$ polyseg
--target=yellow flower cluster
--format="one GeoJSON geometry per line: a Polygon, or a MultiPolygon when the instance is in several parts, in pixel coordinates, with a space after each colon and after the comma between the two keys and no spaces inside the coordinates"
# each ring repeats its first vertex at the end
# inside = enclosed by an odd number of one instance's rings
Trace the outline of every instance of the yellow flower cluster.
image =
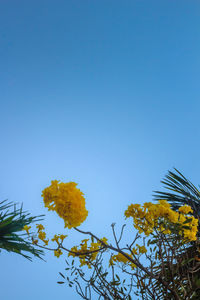
{"type": "MultiPolygon", "coordinates": [[[[45,246],[47,246],[49,241],[49,239],[46,239],[46,233],[44,231],[44,226],[41,224],[37,224],[36,227],[38,230],[37,235],[37,239],[34,239],[32,236],[32,243],[36,245],[38,244],[38,240],[39,239],[45,243],[45,246]]],[[[54,236],[51,240],[56,242],[58,245],[58,247],[55,251],[54,249],[54,254],[58,259],[63,253],[60,248],[61,245],[64,240],[67,236],[68,235],[59,234],[58,235],[54,235],[54,236]]],[[[27,230],[30,228],[26,229],[27,230]]]]}
{"type": "Polygon", "coordinates": [[[39,244],[38,243],[38,239],[33,239],[32,237],[32,243],[35,245],[39,244]]]}
{"type": "Polygon", "coordinates": [[[36,228],[38,229],[38,232],[44,230],[44,226],[41,224],[36,224],[36,228]]]}
{"type": "MultiPolygon", "coordinates": [[[[116,261],[117,262],[121,262],[125,264],[129,264],[132,268],[136,267],[134,263],[133,263],[126,257],[122,254],[120,253],[116,254],[118,255],[113,255],[110,260],[110,264],[108,265],[114,265],[116,261]]],[[[131,250],[134,255],[143,254],[147,252],[147,250],[145,246],[141,246],[137,244],[135,245],[138,247],[133,247],[131,250]]],[[[131,254],[125,253],[126,255],[132,259],[134,259],[133,255],[131,254]]]]}
{"type": "Polygon", "coordinates": [[[59,250],[54,250],[54,255],[58,258],[64,253],[60,250],[62,249],[57,249],[59,250]]]}
{"type": "Polygon", "coordinates": [[[193,211],[190,206],[186,205],[183,206],[179,208],[179,212],[183,213],[184,214],[193,213],[193,211]]]}
{"type": "Polygon", "coordinates": [[[141,246],[137,244],[136,245],[138,248],[138,252],[141,254],[143,254],[147,252],[147,250],[145,246],[141,246]]]}
{"type": "MultiPolygon", "coordinates": [[[[89,256],[90,260],[93,261],[96,259],[98,252],[99,249],[103,247],[102,246],[101,242],[91,242],[90,245],[87,244],[89,240],[90,239],[85,239],[81,241],[80,247],[76,246],[72,247],[71,250],[73,252],[69,252],[68,256],[76,257],[77,256],[76,253],[83,253],[87,253],[87,255],[79,255],[80,263],[82,264],[79,266],[87,265],[89,269],[91,267],[90,263],[86,260],[86,257],[89,256]],[[75,253],[73,253],[74,251],[75,253]],[[96,252],[93,252],[94,251],[96,252]]],[[[105,244],[107,243],[107,239],[105,237],[101,239],[105,244]]]]}
{"type": "Polygon", "coordinates": [[[172,210],[169,203],[165,200],[161,200],[156,204],[149,202],[146,203],[142,206],[138,204],[131,204],[125,212],[125,217],[127,218],[132,217],[133,219],[134,227],[140,232],[138,233],[143,233],[148,236],[156,229],[163,232],[165,234],[170,234],[177,225],[180,227],[179,233],[183,238],[184,242],[194,241],[198,238],[196,236],[198,228],[198,220],[191,215],[187,216],[188,214],[193,212],[190,206],[185,205],[182,207],[180,207],[178,212],[172,210]]]}
{"type": "Polygon", "coordinates": [[[85,207],[85,199],[82,192],[76,186],[78,185],[74,182],[65,183],[55,180],[51,181],[51,185],[43,190],[42,195],[44,202],[46,208],[47,206],[49,210],[56,211],[59,216],[63,219],[65,223],[65,227],[71,228],[79,226],[83,222],[84,222],[88,214],[88,212],[85,207]]]}
{"type": "MultiPolygon", "coordinates": [[[[44,226],[41,224],[37,224],[36,226],[38,230],[38,238],[44,242],[45,246],[48,245],[49,239],[47,241],[46,237],[46,233],[42,230],[44,230],[44,226]]],[[[36,241],[39,242],[36,240],[33,240],[33,243],[36,244],[36,241]]]]}
{"type": "MultiPolygon", "coordinates": [[[[131,266],[131,268],[135,268],[137,266],[133,263],[126,257],[123,254],[119,253],[117,255],[113,255],[110,260],[109,266],[115,265],[115,262],[120,262],[124,264],[127,264],[131,266]]],[[[133,259],[133,256],[128,254],[129,253],[125,253],[126,255],[130,257],[130,259],[133,259]]]]}
{"type": "Polygon", "coordinates": [[[68,236],[66,235],[60,234],[58,235],[54,235],[54,237],[50,240],[55,241],[56,241],[58,245],[64,241],[64,239],[68,236]]]}
{"type": "Polygon", "coordinates": [[[25,225],[23,228],[23,230],[25,230],[29,236],[29,231],[31,228],[31,226],[25,225]]]}

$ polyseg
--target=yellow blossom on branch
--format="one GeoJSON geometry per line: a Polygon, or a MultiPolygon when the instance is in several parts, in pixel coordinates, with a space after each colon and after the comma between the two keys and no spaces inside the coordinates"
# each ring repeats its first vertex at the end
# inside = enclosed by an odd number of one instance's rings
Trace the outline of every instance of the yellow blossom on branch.
{"type": "MultiPolygon", "coordinates": [[[[116,254],[118,255],[113,255],[110,260],[109,266],[111,266],[115,264],[115,262],[117,262],[125,264],[128,264],[132,267],[130,268],[134,268],[137,266],[132,262],[127,258],[127,257],[120,253],[116,254]]],[[[129,257],[131,258],[129,259],[133,259],[133,256],[128,254],[129,253],[124,253],[129,257]]]]}
{"type": "Polygon", "coordinates": [[[34,240],[33,238],[32,243],[33,244],[37,245],[38,243],[38,239],[36,239],[34,240]]]}
{"type": "Polygon", "coordinates": [[[180,208],[178,212],[173,210],[168,202],[164,200],[160,200],[159,202],[155,204],[150,202],[146,203],[142,206],[138,204],[131,204],[125,212],[125,217],[127,218],[132,217],[134,226],[139,232],[140,234],[143,233],[147,236],[153,233],[154,230],[160,231],[164,234],[168,234],[175,233],[178,225],[179,230],[179,234],[182,238],[184,242],[194,241],[198,238],[196,236],[198,228],[198,220],[193,217],[195,216],[187,216],[187,214],[193,212],[190,206],[185,205],[180,208]]]}
{"type": "Polygon", "coordinates": [[[46,233],[42,231],[39,231],[38,234],[38,238],[44,242],[45,246],[47,246],[49,241],[49,239],[46,239],[46,233]]]}
{"type": "MultiPolygon", "coordinates": [[[[87,257],[89,257],[91,261],[94,261],[96,258],[98,254],[98,253],[103,246],[101,242],[100,241],[96,242],[91,242],[89,246],[88,243],[89,239],[85,239],[81,241],[79,248],[76,246],[75,246],[71,248],[71,252],[68,253],[68,256],[76,257],[77,255],[78,254],[81,265],[79,266],[87,265],[89,269],[91,266],[89,262],[87,261],[87,257]],[[80,254],[83,253],[82,255],[80,254]]],[[[107,244],[107,240],[105,237],[100,240],[106,244],[107,244]]]]}
{"type": "Polygon", "coordinates": [[[59,250],[54,250],[54,254],[58,259],[60,256],[61,255],[64,253],[60,250],[62,249],[57,249],[59,250]]]}
{"type": "Polygon", "coordinates": [[[23,229],[24,230],[26,231],[29,236],[29,231],[31,228],[31,226],[25,225],[23,229]]]}
{"type": "Polygon", "coordinates": [[[147,251],[146,247],[145,246],[141,246],[137,244],[136,245],[138,248],[139,253],[142,254],[146,253],[147,251]]]}
{"type": "Polygon", "coordinates": [[[43,241],[45,245],[46,246],[47,246],[49,242],[49,238],[48,240],[43,240],[43,241]]]}
{"type": "Polygon", "coordinates": [[[179,208],[179,212],[183,213],[184,214],[193,213],[193,211],[190,206],[186,205],[183,206],[179,208]]]}
{"type": "Polygon", "coordinates": [[[65,223],[65,227],[71,228],[79,226],[80,224],[84,222],[88,214],[88,212],[85,207],[85,199],[82,192],[76,186],[78,185],[74,182],[65,183],[55,180],[51,181],[51,185],[43,190],[42,194],[43,200],[45,205],[49,210],[56,211],[59,216],[63,219],[65,223]]]}
{"type": "Polygon", "coordinates": [[[55,241],[56,241],[59,246],[59,236],[58,235],[54,235],[54,237],[50,240],[55,241]]]}
{"type": "Polygon", "coordinates": [[[39,231],[38,236],[39,239],[43,241],[43,239],[44,241],[46,237],[46,233],[41,231],[39,231]]]}
{"type": "Polygon", "coordinates": [[[63,241],[67,236],[67,235],[60,234],[62,235],[58,234],[60,235],[54,235],[54,237],[50,240],[55,241],[56,241],[59,246],[60,242],[62,243],[63,241]]]}
{"type": "Polygon", "coordinates": [[[60,237],[62,243],[64,240],[67,236],[68,235],[65,235],[61,234],[60,237]]]}
{"type": "Polygon", "coordinates": [[[36,224],[36,228],[38,229],[38,232],[44,230],[44,226],[41,224],[36,224]]]}

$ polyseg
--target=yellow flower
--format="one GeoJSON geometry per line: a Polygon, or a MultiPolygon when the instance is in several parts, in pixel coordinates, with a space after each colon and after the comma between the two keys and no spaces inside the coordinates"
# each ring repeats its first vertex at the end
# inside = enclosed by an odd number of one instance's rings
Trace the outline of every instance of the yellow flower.
{"type": "Polygon", "coordinates": [[[38,229],[38,232],[42,230],[44,230],[44,226],[41,224],[36,224],[36,228],[38,229]]]}
{"type": "Polygon", "coordinates": [[[77,184],[74,182],[63,183],[56,180],[51,181],[51,185],[43,190],[42,195],[45,205],[49,210],[56,211],[59,216],[63,219],[65,223],[65,227],[71,228],[79,226],[83,222],[84,222],[88,214],[88,212],[85,207],[85,199],[82,192],[77,188],[77,184]]]}
{"type": "Polygon", "coordinates": [[[178,223],[179,217],[179,213],[176,212],[170,209],[168,213],[168,217],[169,221],[175,224],[176,223],[178,223]]]}
{"type": "Polygon", "coordinates": [[[26,231],[29,236],[29,231],[31,227],[32,226],[25,225],[23,229],[24,230],[26,231]]]}
{"type": "Polygon", "coordinates": [[[54,237],[50,240],[55,241],[56,241],[59,246],[59,235],[54,235],[54,237]]]}
{"type": "Polygon", "coordinates": [[[198,226],[198,220],[191,216],[188,217],[187,214],[193,212],[190,206],[185,205],[182,207],[180,207],[178,212],[172,210],[170,205],[167,201],[163,200],[159,200],[158,204],[155,204],[148,202],[142,206],[138,204],[133,204],[129,205],[127,210],[125,212],[125,218],[132,217],[133,219],[133,223],[134,227],[138,230],[140,234],[144,233],[147,237],[148,236],[153,233],[154,230],[160,231],[164,234],[169,234],[173,233],[177,234],[177,224],[180,229],[178,233],[183,239],[184,243],[185,242],[193,241],[197,239],[196,235],[198,226]],[[184,228],[186,225],[189,229],[184,228]]]}
{"type": "Polygon", "coordinates": [[[58,245],[60,244],[59,239],[60,239],[62,243],[63,241],[67,236],[68,235],[62,235],[58,234],[60,235],[54,235],[54,237],[50,240],[55,241],[56,241],[58,245]]]}
{"type": "Polygon", "coordinates": [[[38,236],[39,239],[43,241],[44,241],[46,237],[46,233],[41,231],[39,231],[38,236]]]}
{"type": "Polygon", "coordinates": [[[38,239],[34,240],[33,238],[32,243],[36,245],[38,244],[38,239]]]}
{"type": "Polygon", "coordinates": [[[60,237],[62,243],[64,240],[67,236],[68,235],[65,235],[61,234],[60,237]]]}
{"type": "MultiPolygon", "coordinates": [[[[107,244],[108,244],[108,241],[107,243],[108,239],[104,237],[100,240],[104,243],[107,244]]],[[[101,246],[103,245],[99,242],[101,246]]]]}
{"type": "Polygon", "coordinates": [[[170,203],[165,200],[159,200],[159,204],[167,208],[170,208],[172,206],[169,204],[170,203]]]}
{"type": "Polygon", "coordinates": [[[49,239],[47,240],[43,240],[43,241],[46,247],[48,245],[49,239]]]}
{"type": "MultiPolygon", "coordinates": [[[[135,268],[136,267],[134,263],[133,263],[126,257],[122,254],[120,253],[116,254],[118,255],[113,255],[110,260],[109,265],[110,266],[116,264],[113,262],[120,262],[118,263],[128,264],[133,268],[135,268]]],[[[131,258],[129,259],[133,259],[132,255],[127,254],[129,253],[124,253],[129,257],[131,258]]]]}
{"type": "Polygon", "coordinates": [[[183,213],[184,214],[193,213],[193,211],[191,207],[187,205],[185,205],[179,208],[179,212],[183,213]]]}
{"type": "MultiPolygon", "coordinates": [[[[87,253],[87,256],[89,256],[90,260],[93,261],[95,260],[98,254],[98,250],[103,246],[101,242],[100,241],[96,242],[91,242],[90,246],[89,244],[88,246],[89,239],[85,239],[81,241],[79,248],[76,246],[75,246],[71,248],[71,252],[68,253],[68,256],[72,256],[75,257],[76,255],[76,254],[72,252],[78,252],[79,254],[80,266],[87,265],[89,269],[90,267],[91,269],[91,265],[86,258],[86,254],[83,253],[85,253],[87,253]],[[82,252],[83,254],[82,256],[81,254],[82,252]],[[95,251],[97,252],[92,252],[95,251]]],[[[107,243],[107,239],[105,237],[100,240],[102,241],[106,244],[107,243]]]]}
{"type": "Polygon", "coordinates": [[[71,248],[71,250],[72,252],[69,252],[68,255],[69,256],[75,257],[76,256],[75,252],[78,252],[78,250],[77,246],[75,246],[71,248]],[[72,253],[73,251],[75,253],[72,253]]]}
{"type": "Polygon", "coordinates": [[[153,203],[149,202],[145,202],[147,203],[144,203],[143,207],[149,209],[151,206],[152,208],[153,203]]]}
{"type": "Polygon", "coordinates": [[[133,247],[131,250],[133,254],[137,255],[138,254],[137,249],[133,247]]]}
{"type": "Polygon", "coordinates": [[[142,254],[147,252],[147,250],[145,246],[141,246],[137,244],[136,245],[138,248],[139,253],[141,253],[142,254]]]}
{"type": "Polygon", "coordinates": [[[169,234],[167,235],[171,234],[171,230],[170,229],[166,229],[162,232],[166,235],[169,234]]]}
{"type": "Polygon", "coordinates": [[[60,250],[62,249],[57,249],[59,250],[54,250],[54,254],[58,259],[60,256],[61,255],[64,253],[60,250]]]}

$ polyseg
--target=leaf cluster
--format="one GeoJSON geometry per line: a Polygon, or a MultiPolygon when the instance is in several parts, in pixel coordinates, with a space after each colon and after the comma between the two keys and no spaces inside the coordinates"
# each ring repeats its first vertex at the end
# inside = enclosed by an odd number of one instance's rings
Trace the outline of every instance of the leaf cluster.
{"type": "Polygon", "coordinates": [[[28,225],[34,222],[41,220],[42,215],[33,217],[31,217],[29,213],[23,211],[23,207],[17,208],[17,205],[5,200],[0,202],[0,248],[9,252],[13,252],[23,256],[24,257],[29,260],[32,260],[30,254],[39,258],[43,255],[43,251],[35,248],[32,244],[27,238],[27,234],[22,231],[25,225],[28,225]]]}

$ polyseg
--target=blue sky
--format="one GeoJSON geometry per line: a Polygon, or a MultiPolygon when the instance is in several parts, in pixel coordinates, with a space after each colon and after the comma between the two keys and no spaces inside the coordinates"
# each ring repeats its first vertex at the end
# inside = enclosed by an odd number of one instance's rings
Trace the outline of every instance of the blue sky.
{"type": "MultiPolygon", "coordinates": [[[[42,205],[41,190],[48,185],[53,178],[66,182],[75,180],[85,194],[89,216],[81,228],[91,230],[100,236],[109,236],[111,222],[124,223],[123,213],[129,203],[150,201],[153,190],[161,188],[160,181],[169,169],[176,167],[196,184],[200,183],[199,176],[200,162],[199,158],[200,138],[199,130],[200,92],[199,82],[200,70],[200,38],[199,34],[200,18],[200,1],[147,1],[141,0],[117,1],[109,0],[93,1],[89,0],[27,1],[2,0],[0,4],[0,115],[1,149],[0,163],[1,169],[0,181],[1,183],[0,200],[7,199],[24,204],[24,209],[35,215],[46,213],[45,225],[50,234],[65,232],[69,234],[67,245],[78,244],[78,237],[72,232],[63,231],[63,223],[52,213],[48,213],[42,205]]],[[[18,256],[1,252],[1,294],[2,300],[18,299],[23,300],[48,299],[79,299],[75,292],[65,286],[58,286],[55,282],[59,279],[58,272],[65,269],[64,258],[57,259],[51,254],[46,254],[47,264],[36,260],[31,263],[18,256]]]]}

